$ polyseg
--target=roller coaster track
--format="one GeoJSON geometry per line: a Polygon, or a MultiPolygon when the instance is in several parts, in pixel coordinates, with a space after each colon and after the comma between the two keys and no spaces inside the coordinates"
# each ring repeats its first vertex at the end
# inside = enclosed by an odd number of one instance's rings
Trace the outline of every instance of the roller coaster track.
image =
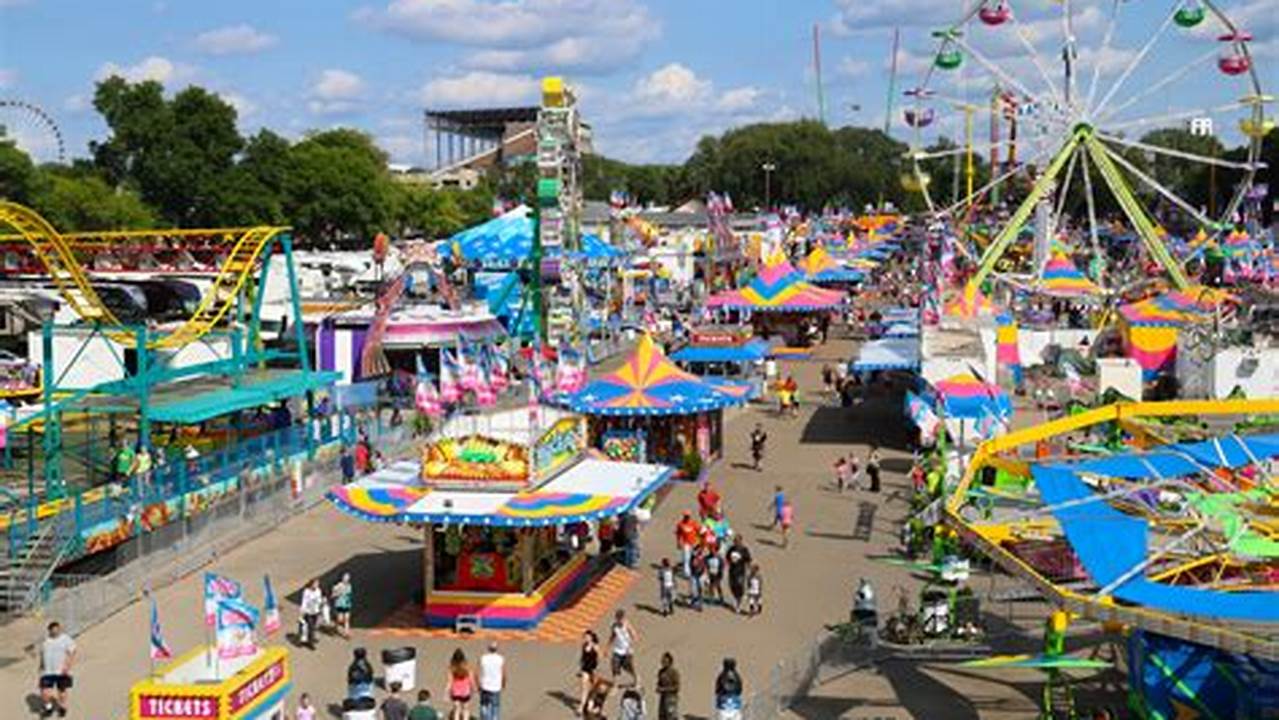
{"type": "MultiPolygon", "coordinates": [[[[46,270],[52,283],[71,309],[82,319],[105,327],[110,338],[131,347],[136,342],[133,333],[126,330],[94,289],[85,270],[76,257],[72,242],[60,234],[36,212],[16,203],[0,202],[0,223],[10,226],[23,237],[46,270]]],[[[150,349],[173,349],[197,341],[216,327],[234,306],[240,293],[270,242],[288,228],[264,226],[232,231],[208,231],[204,234],[242,233],[234,241],[209,290],[203,296],[194,313],[175,330],[148,342],[150,349]]],[[[125,233],[105,233],[115,239],[128,239],[136,235],[125,233]]],[[[156,236],[156,231],[141,231],[138,235],[156,236]]],[[[75,245],[80,246],[83,240],[76,240],[75,245]]]]}

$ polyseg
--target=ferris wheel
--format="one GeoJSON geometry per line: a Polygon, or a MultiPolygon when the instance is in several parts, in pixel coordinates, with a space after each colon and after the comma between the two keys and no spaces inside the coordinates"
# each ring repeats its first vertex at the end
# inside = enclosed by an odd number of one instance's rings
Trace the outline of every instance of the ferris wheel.
{"type": "Polygon", "coordinates": [[[31,155],[41,160],[65,163],[65,144],[61,130],[50,114],[35,104],[21,100],[0,98],[0,139],[12,140],[31,155]]]}
{"type": "Polygon", "coordinates": [[[1264,112],[1273,99],[1264,94],[1249,44],[1253,37],[1212,0],[1176,0],[1166,9],[1120,0],[1059,0],[1046,10],[1042,3],[979,0],[956,23],[933,33],[935,48],[917,86],[907,91],[902,120],[912,133],[911,171],[902,184],[921,193],[930,212],[942,219],[963,220],[980,208],[993,209],[1017,187],[1020,200],[981,254],[973,284],[982,282],[1039,208],[1039,223],[1046,205],[1053,228],[1061,228],[1069,198],[1083,195],[1088,233],[1094,251],[1099,252],[1099,199],[1107,192],[1150,255],[1180,288],[1189,284],[1180,263],[1166,248],[1153,212],[1155,207],[1214,238],[1231,227],[1260,167],[1261,140],[1274,126],[1264,112]],[[1229,200],[1197,204],[1155,177],[1152,167],[1172,164],[1182,172],[1208,172],[1219,187],[1229,188],[1229,200]],[[1152,130],[1185,127],[1193,133],[1239,136],[1244,150],[1229,157],[1173,147],[1152,130]],[[933,187],[926,165],[942,158],[955,159],[958,169],[948,202],[940,200],[945,189],[933,187]],[[928,147],[928,140],[963,132],[960,146],[928,147]],[[976,178],[974,157],[988,157],[988,177],[976,178]],[[984,121],[990,125],[989,139],[974,142],[975,126],[984,121]]]}

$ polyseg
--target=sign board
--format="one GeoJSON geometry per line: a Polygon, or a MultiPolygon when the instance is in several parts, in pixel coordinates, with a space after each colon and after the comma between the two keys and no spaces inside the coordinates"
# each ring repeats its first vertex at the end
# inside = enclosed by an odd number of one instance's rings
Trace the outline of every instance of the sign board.
{"type": "Polygon", "coordinates": [[[168,664],[155,676],[136,683],[130,691],[130,720],[241,720],[282,717],[282,709],[291,681],[287,650],[280,647],[264,648],[245,662],[210,662],[207,648],[201,646],[168,664]]]}
{"type": "Polygon", "coordinates": [[[750,340],[752,335],[750,328],[741,329],[730,327],[702,327],[690,329],[690,336],[691,344],[699,346],[720,347],[732,347],[744,344],[750,340]]]}
{"type": "Polygon", "coordinates": [[[533,450],[534,462],[534,477],[538,480],[544,480],[567,466],[581,454],[586,444],[586,434],[584,420],[579,417],[562,418],[539,438],[533,450]]]}

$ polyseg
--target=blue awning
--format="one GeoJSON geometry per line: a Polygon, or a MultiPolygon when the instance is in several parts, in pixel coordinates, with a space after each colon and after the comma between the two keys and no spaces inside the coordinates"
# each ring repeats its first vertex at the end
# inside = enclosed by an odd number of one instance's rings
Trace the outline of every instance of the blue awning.
{"type": "Polygon", "coordinates": [[[689,345],[672,354],[671,359],[681,362],[745,362],[762,360],[767,356],[771,348],[767,341],[757,338],[741,345],[733,346],[705,346],[689,345]]]}
{"type": "Polygon", "coordinates": [[[920,345],[918,339],[910,338],[893,338],[876,340],[862,345],[857,359],[852,366],[853,372],[863,372],[889,370],[917,370],[920,365],[920,345]]]}

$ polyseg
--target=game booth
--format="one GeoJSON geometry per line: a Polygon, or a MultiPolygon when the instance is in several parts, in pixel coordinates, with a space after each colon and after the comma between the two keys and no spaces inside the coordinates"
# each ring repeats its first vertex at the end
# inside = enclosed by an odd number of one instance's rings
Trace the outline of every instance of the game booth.
{"type": "Polygon", "coordinates": [[[134,684],[130,692],[130,720],[286,720],[286,703],[292,682],[287,648],[265,647],[236,658],[217,659],[211,647],[200,646],[159,668],[148,678],[134,684]]]}
{"type": "Polygon", "coordinates": [[[608,569],[608,563],[587,552],[580,541],[591,523],[618,518],[622,524],[639,521],[635,511],[667,481],[672,469],[661,465],[606,460],[587,454],[587,422],[581,417],[549,407],[494,414],[471,424],[472,431],[449,435],[450,425],[423,448],[422,462],[402,461],[330,492],[328,498],[342,511],[368,521],[408,524],[423,529],[423,619],[428,627],[530,629],[549,613],[570,601],[608,569]]]}
{"type": "Polygon", "coordinates": [[[723,408],[745,404],[751,397],[751,385],[742,382],[702,378],[681,369],[664,354],[650,336],[643,335],[633,353],[617,371],[590,382],[579,391],[565,396],[562,401],[568,408],[588,418],[589,443],[612,459],[636,462],[653,461],[679,465],[690,451],[695,451],[704,459],[718,458],[722,454],[723,408]]]}
{"type": "Polygon", "coordinates": [[[670,359],[697,375],[741,378],[755,385],[754,392],[762,391],[762,372],[759,368],[772,351],[768,341],[754,337],[751,328],[735,326],[705,326],[690,329],[690,343],[671,354],[670,359]]]}
{"type": "Polygon", "coordinates": [[[798,344],[806,343],[812,327],[829,321],[829,315],[843,304],[846,296],[844,291],[818,287],[805,280],[805,275],[799,271],[780,253],[775,253],[746,287],[715,293],[707,299],[706,306],[723,314],[735,314],[744,321],[749,318],[758,333],[766,338],[777,333],[798,344]]]}

